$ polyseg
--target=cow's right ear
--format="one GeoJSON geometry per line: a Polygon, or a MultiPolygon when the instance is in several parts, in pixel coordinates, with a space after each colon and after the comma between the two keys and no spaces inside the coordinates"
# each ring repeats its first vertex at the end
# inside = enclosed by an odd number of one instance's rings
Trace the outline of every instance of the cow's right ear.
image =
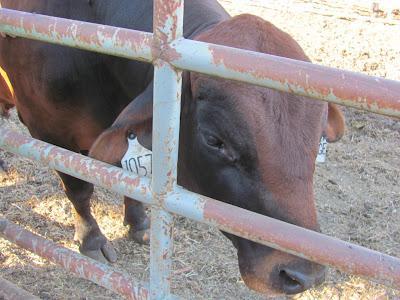
{"type": "Polygon", "coordinates": [[[345,129],[345,122],[343,114],[339,107],[337,105],[330,103],[328,103],[328,110],[327,123],[325,128],[323,134],[330,143],[338,141],[343,136],[345,129]]]}
{"type": "Polygon", "coordinates": [[[134,99],[120,114],[113,124],[98,137],[90,149],[89,156],[101,161],[111,164],[119,166],[122,158],[125,154],[128,148],[128,136],[132,134],[136,135],[140,144],[151,151],[152,131],[153,92],[153,82],[151,82],[144,92],[134,99]]]}

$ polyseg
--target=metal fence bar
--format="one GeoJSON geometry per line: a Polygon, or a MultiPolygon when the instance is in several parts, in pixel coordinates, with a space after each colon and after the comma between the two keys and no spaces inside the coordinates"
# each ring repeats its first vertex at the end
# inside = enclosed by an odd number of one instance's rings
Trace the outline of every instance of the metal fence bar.
{"type": "MultiPolygon", "coordinates": [[[[150,292],[151,299],[165,299],[170,297],[170,288],[173,246],[173,216],[163,208],[167,195],[176,187],[179,138],[180,110],[181,106],[182,73],[163,60],[157,59],[154,63],[154,86],[153,109],[153,138],[152,142],[153,158],[153,168],[152,187],[154,203],[151,213],[151,249],[150,272],[150,292]]],[[[183,36],[183,0],[155,0],[153,21],[154,25],[154,41],[155,49],[164,49],[175,39],[183,36]]]]}
{"type": "Polygon", "coordinates": [[[113,269],[108,266],[56,244],[18,226],[5,219],[0,218],[0,235],[19,246],[51,261],[61,266],[65,269],[73,273],[81,278],[87,279],[99,285],[115,292],[123,296],[127,299],[134,299],[139,300],[148,298],[148,290],[141,284],[132,282],[131,277],[127,274],[113,269]]]}
{"type": "Polygon", "coordinates": [[[77,48],[116,56],[150,62],[152,59],[151,51],[152,39],[152,34],[144,32],[115,27],[73,20],[23,12],[4,8],[0,8],[0,31],[10,35],[33,39],[55,44],[77,48]]]}
{"type": "Polygon", "coordinates": [[[145,177],[138,177],[131,173],[102,162],[98,161],[68,150],[57,147],[53,145],[36,140],[17,131],[7,129],[5,126],[0,126],[0,147],[8,151],[19,154],[30,159],[43,162],[50,167],[69,175],[114,191],[121,194],[148,204],[152,204],[152,196],[150,190],[150,180],[145,177]]]}
{"type": "Polygon", "coordinates": [[[173,50],[162,53],[171,63],[178,68],[249,83],[299,95],[330,102],[392,117],[400,118],[400,82],[338,69],[271,55],[201,42],[180,39],[173,44],[173,50]]]}
{"type": "Polygon", "coordinates": [[[204,218],[208,224],[216,224],[220,229],[266,245],[271,247],[324,265],[333,267],[347,273],[368,278],[392,287],[400,289],[400,259],[328,236],[271,218],[266,218],[262,215],[253,213],[248,211],[243,211],[237,207],[228,205],[224,207],[214,201],[207,200],[204,209],[204,218]]]}
{"type": "Polygon", "coordinates": [[[106,26],[27,13],[6,9],[0,9],[0,31],[13,35],[41,40],[127,58],[149,61],[155,60],[159,57],[176,67],[206,74],[241,81],[339,104],[393,117],[400,118],[400,82],[337,69],[270,55],[250,51],[183,39],[178,39],[162,52],[153,41],[152,34],[106,26]],[[42,24],[36,28],[33,23],[42,24]]]}
{"type": "Polygon", "coordinates": [[[41,299],[37,297],[20,288],[11,282],[7,280],[0,277],[0,299],[5,300],[39,300],[41,299]]]}
{"type": "MultiPolygon", "coordinates": [[[[400,288],[400,259],[350,243],[252,212],[200,195],[188,191],[178,186],[168,194],[164,202],[164,208],[173,213],[184,216],[197,221],[216,226],[225,231],[294,255],[299,256],[322,264],[331,266],[347,273],[366,277],[396,288],[400,288]]],[[[6,150],[50,165],[65,173],[78,175],[83,180],[90,182],[95,182],[99,185],[123,194],[120,188],[119,178],[124,178],[126,172],[121,169],[109,165],[100,172],[89,173],[85,168],[81,168],[80,157],[86,165],[92,160],[76,153],[24,136],[19,133],[0,127],[0,147],[6,150]]],[[[148,199],[151,195],[148,189],[142,193],[138,191],[136,200],[148,199]]],[[[104,164],[93,159],[93,164],[104,164]]]]}

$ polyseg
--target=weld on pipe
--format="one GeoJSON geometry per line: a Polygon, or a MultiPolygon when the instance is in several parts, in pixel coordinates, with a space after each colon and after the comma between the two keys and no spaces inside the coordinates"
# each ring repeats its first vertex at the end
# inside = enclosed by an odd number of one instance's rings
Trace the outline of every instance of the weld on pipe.
{"type": "MultiPolygon", "coordinates": [[[[400,288],[400,259],[353,244],[255,213],[190,192],[178,186],[165,198],[164,207],[167,211],[181,215],[197,221],[216,226],[225,231],[294,255],[319,263],[333,267],[347,273],[366,277],[396,288],[400,288]]],[[[86,157],[81,155],[31,138],[3,127],[0,131],[0,148],[46,164],[60,171],[98,185],[143,202],[153,204],[150,190],[144,186],[147,179],[134,176],[121,169],[86,157]],[[127,182],[128,188],[127,193],[124,192],[124,186],[127,182]]]]}
{"type": "MultiPolygon", "coordinates": [[[[18,226],[5,219],[0,218],[0,235],[15,244],[57,264],[69,271],[80,277],[91,281],[99,285],[117,293],[128,299],[142,300],[148,298],[148,290],[141,284],[134,284],[128,274],[115,270],[106,265],[101,263],[56,244],[18,226]]],[[[39,299],[37,298],[21,298],[24,299],[39,299]]]]}
{"type": "Polygon", "coordinates": [[[137,31],[90,23],[16,11],[2,8],[0,12],[0,31],[10,35],[33,39],[66,46],[137,60],[152,62],[162,59],[177,68],[193,71],[215,76],[249,83],[299,95],[334,103],[396,118],[400,118],[400,82],[337,69],[271,55],[179,38],[167,44],[155,44],[153,40],[153,34],[137,31]]]}

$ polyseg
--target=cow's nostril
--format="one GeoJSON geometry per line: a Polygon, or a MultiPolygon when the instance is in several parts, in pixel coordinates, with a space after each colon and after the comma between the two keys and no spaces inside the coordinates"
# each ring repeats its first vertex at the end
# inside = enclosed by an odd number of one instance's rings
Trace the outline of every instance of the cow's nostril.
{"type": "Polygon", "coordinates": [[[306,288],[301,281],[292,274],[292,272],[288,272],[282,269],[279,273],[279,277],[282,289],[286,294],[294,294],[299,293],[305,290],[306,290],[306,288]]]}

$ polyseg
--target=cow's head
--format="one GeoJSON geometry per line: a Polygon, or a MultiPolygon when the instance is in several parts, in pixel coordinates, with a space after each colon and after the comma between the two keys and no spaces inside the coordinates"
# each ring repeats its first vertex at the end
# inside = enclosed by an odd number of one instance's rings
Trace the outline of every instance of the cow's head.
{"type": "MultiPolygon", "coordinates": [[[[178,174],[178,183],[195,192],[265,215],[313,230],[319,230],[313,192],[313,177],[316,156],[321,135],[326,134],[328,141],[335,141],[343,134],[344,126],[342,114],[336,106],[268,89],[193,73],[184,73],[184,80],[178,174]]],[[[245,283],[251,288],[264,293],[281,293],[292,294],[300,292],[322,282],[324,278],[325,267],[230,234],[226,234],[237,249],[240,271],[245,283]]],[[[308,60],[302,50],[292,38],[261,19],[246,15],[234,18],[199,36],[199,40],[304,60],[308,60]]],[[[111,128],[101,135],[91,151],[94,156],[112,163],[119,162],[126,149],[126,136],[133,130],[145,146],[151,147],[151,86],[146,91],[125,109],[111,128]]]]}

